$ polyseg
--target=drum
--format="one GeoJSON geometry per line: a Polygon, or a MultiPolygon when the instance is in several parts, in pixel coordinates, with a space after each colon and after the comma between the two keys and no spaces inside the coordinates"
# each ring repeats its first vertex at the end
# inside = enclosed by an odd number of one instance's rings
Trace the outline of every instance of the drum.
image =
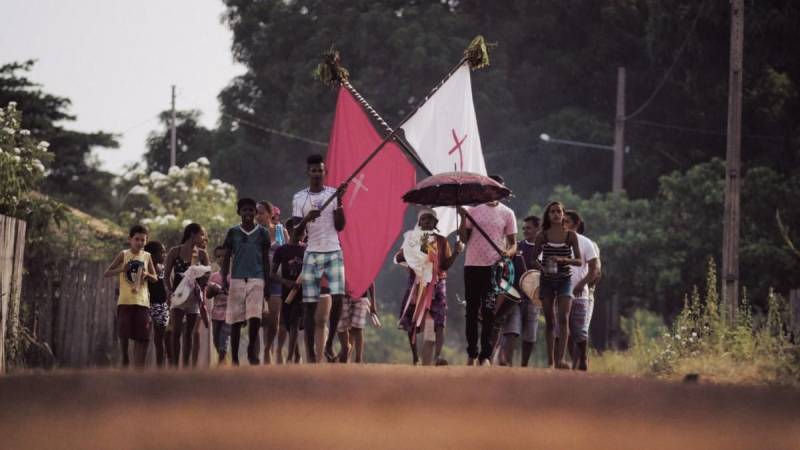
{"type": "Polygon", "coordinates": [[[521,275],[519,282],[520,288],[527,297],[531,300],[534,305],[541,307],[542,305],[539,295],[540,273],[538,270],[528,270],[521,275]]]}

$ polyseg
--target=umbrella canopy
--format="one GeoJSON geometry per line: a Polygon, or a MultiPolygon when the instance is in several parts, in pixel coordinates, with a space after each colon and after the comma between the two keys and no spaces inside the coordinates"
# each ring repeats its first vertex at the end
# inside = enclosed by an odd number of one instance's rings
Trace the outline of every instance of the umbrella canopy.
{"type": "Polygon", "coordinates": [[[455,206],[481,204],[502,199],[512,194],[509,189],[486,176],[469,172],[448,172],[430,176],[419,182],[414,188],[403,195],[403,202],[434,206],[455,206]]]}

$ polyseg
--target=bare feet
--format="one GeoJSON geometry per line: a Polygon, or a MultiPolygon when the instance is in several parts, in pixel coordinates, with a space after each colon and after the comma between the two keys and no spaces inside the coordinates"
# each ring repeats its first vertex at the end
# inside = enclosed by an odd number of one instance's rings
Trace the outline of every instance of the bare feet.
{"type": "Polygon", "coordinates": [[[348,344],[346,348],[342,348],[336,359],[341,363],[347,363],[349,358],[349,354],[352,346],[348,344]]]}

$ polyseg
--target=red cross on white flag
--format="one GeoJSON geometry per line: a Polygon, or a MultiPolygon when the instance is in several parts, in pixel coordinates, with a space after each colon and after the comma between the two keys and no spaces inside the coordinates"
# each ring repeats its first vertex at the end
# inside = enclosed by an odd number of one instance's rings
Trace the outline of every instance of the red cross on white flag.
{"type": "MultiPolygon", "coordinates": [[[[473,102],[469,67],[464,63],[441,87],[403,126],[406,140],[415,150],[424,164],[435,174],[453,171],[455,166],[459,170],[487,175],[473,102]]],[[[439,219],[438,227],[445,235],[455,231],[456,217],[454,208],[436,208],[439,219]]]]}

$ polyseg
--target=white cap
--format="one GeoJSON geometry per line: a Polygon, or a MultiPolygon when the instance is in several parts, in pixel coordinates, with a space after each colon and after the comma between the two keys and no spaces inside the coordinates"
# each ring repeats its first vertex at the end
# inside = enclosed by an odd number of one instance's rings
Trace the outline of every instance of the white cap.
{"type": "Polygon", "coordinates": [[[438,220],[437,214],[436,214],[435,210],[434,210],[430,208],[423,208],[418,212],[417,219],[418,220],[424,215],[431,215],[436,219],[438,220]]]}

